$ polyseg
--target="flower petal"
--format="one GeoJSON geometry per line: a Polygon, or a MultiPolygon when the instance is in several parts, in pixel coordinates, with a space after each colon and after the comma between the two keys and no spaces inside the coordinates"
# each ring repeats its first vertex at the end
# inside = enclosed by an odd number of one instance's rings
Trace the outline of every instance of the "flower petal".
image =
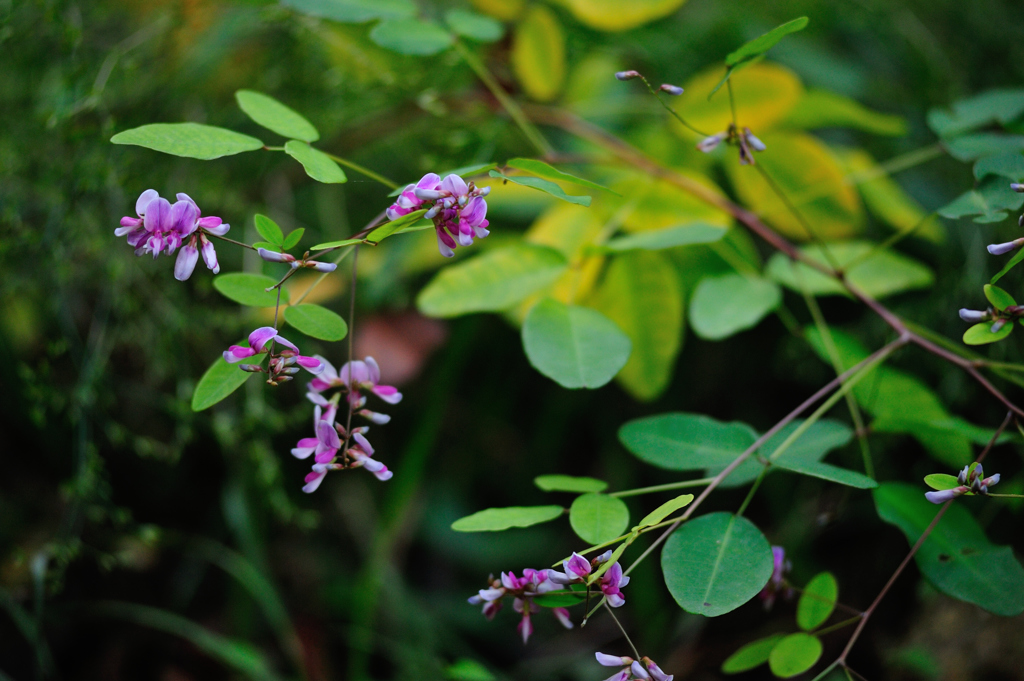
{"type": "Polygon", "coordinates": [[[267,326],[258,328],[251,333],[248,338],[251,348],[254,348],[256,352],[263,352],[266,343],[277,335],[277,330],[273,327],[267,326]]]}

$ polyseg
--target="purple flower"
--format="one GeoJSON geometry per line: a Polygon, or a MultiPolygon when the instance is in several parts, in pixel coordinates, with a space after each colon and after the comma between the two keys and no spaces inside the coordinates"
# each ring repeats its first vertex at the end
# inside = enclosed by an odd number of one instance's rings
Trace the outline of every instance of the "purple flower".
{"type": "Polygon", "coordinates": [[[446,257],[452,257],[457,245],[470,246],[475,238],[484,238],[489,234],[486,216],[487,206],[484,198],[491,188],[477,188],[472,183],[468,184],[458,175],[450,174],[442,180],[436,173],[428,173],[415,185],[408,185],[386,212],[388,219],[393,220],[422,208],[428,209],[424,217],[434,222],[439,251],[446,257]]]}
{"type": "Polygon", "coordinates": [[[992,317],[991,311],[980,311],[963,308],[959,310],[959,315],[962,320],[969,323],[978,323],[990,320],[992,317]]]}
{"type": "Polygon", "coordinates": [[[1020,238],[1009,242],[988,245],[987,248],[988,252],[993,255],[1003,255],[1019,248],[1024,244],[1024,238],[1020,238]]]}
{"type": "Polygon", "coordinates": [[[957,479],[959,486],[945,490],[930,491],[925,493],[926,499],[934,504],[941,504],[963,495],[987,495],[990,487],[998,484],[1001,478],[1000,474],[984,477],[983,465],[976,463],[972,466],[965,466],[959,473],[957,479]]]}
{"type": "Polygon", "coordinates": [[[369,391],[376,395],[389,404],[396,404],[401,401],[402,395],[394,386],[380,385],[380,369],[373,357],[368,356],[362,361],[357,360],[344,364],[339,372],[335,373],[332,365],[329,370],[325,369],[324,375],[308,384],[311,390],[318,392],[331,388],[342,388],[346,389],[351,385],[352,391],[349,395],[349,402],[356,408],[362,407],[366,400],[361,391],[369,391]]]}
{"type": "MultiPolygon", "coordinates": [[[[345,438],[347,432],[344,426],[334,423],[327,419],[321,419],[316,424],[316,438],[303,438],[291,452],[298,458],[307,458],[310,454],[314,455],[315,462],[312,467],[312,472],[307,474],[303,491],[310,493],[318,488],[327,472],[334,470],[352,469],[361,467],[374,474],[380,481],[390,480],[394,474],[384,464],[372,458],[374,449],[364,435],[368,429],[364,427],[352,429],[350,438],[345,438]],[[343,442],[343,438],[347,439],[347,445],[343,442]],[[338,455],[343,448],[344,454],[338,455]]],[[[328,412],[332,419],[335,413],[328,412]]]]}
{"type": "Polygon", "coordinates": [[[622,575],[622,570],[620,564],[616,562],[603,574],[599,580],[600,589],[607,599],[609,605],[616,608],[622,606],[625,602],[620,588],[628,584],[630,577],[622,575]]]}
{"type": "Polygon", "coordinates": [[[951,489],[927,492],[925,494],[927,500],[935,504],[942,504],[964,494],[971,490],[965,486],[959,486],[951,489]]]}
{"type": "Polygon", "coordinates": [[[705,138],[697,143],[697,149],[704,153],[709,153],[715,149],[723,141],[728,138],[728,133],[722,132],[705,138]]]}
{"type": "Polygon", "coordinates": [[[1024,184],[1020,183],[1011,183],[1010,188],[1014,191],[1020,193],[1024,193],[1024,184]]]}
{"type": "Polygon", "coordinates": [[[279,334],[274,327],[260,327],[249,335],[249,347],[233,345],[222,354],[226,362],[235,363],[252,356],[266,352],[270,352],[270,362],[267,370],[270,375],[268,382],[275,385],[279,382],[291,380],[292,375],[299,370],[295,366],[305,369],[314,375],[319,374],[324,370],[324,365],[318,358],[301,355],[297,347],[279,334]]]}
{"type": "Polygon", "coordinates": [[[786,559],[784,547],[779,546],[772,546],[773,562],[773,571],[768,582],[759,594],[766,610],[770,610],[777,595],[781,593],[788,599],[793,590],[787,586],[785,575],[791,570],[792,564],[786,559]]]}
{"type": "Polygon", "coordinates": [[[673,681],[673,676],[665,673],[653,660],[645,656],[640,661],[628,656],[615,656],[597,652],[595,656],[598,663],[604,666],[613,667],[623,667],[620,671],[610,677],[605,681],[622,681],[655,679],[655,681],[673,681]]]}
{"type": "Polygon", "coordinates": [[[288,253],[278,252],[261,247],[257,249],[258,255],[264,260],[269,262],[290,264],[293,270],[299,267],[310,268],[320,272],[327,273],[337,270],[337,263],[324,263],[313,260],[301,259],[297,259],[288,253]]]}
{"type": "MultiPolygon", "coordinates": [[[[514,572],[502,572],[499,579],[494,579],[493,574],[489,579],[489,586],[468,599],[469,604],[482,605],[482,613],[490,621],[502,607],[502,600],[507,596],[513,597],[513,609],[522,616],[517,628],[525,645],[533,632],[531,615],[539,611],[540,607],[532,601],[533,597],[560,588],[548,578],[552,570],[543,570],[525,569],[522,577],[517,577],[514,572]]],[[[553,608],[552,613],[562,626],[568,629],[573,627],[568,611],[564,608],[553,608]]]]}
{"type": "Polygon", "coordinates": [[[659,90],[671,95],[676,96],[682,95],[685,90],[681,87],[670,84],[660,84],[659,90]]]}

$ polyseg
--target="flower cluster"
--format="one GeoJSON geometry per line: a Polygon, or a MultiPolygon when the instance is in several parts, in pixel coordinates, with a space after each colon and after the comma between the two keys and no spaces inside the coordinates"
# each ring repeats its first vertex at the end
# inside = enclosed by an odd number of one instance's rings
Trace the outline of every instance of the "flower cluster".
{"type": "Polygon", "coordinates": [[[653,681],[672,681],[674,677],[666,673],[652,660],[647,655],[637,660],[628,656],[616,656],[597,652],[595,656],[598,663],[608,667],[620,667],[622,669],[604,681],[622,681],[655,679],[653,681]]]}
{"type": "Polygon", "coordinates": [[[729,128],[725,131],[706,137],[696,145],[697,149],[705,153],[709,153],[719,146],[721,142],[725,141],[739,146],[740,152],[740,164],[752,166],[755,162],[752,151],[762,152],[766,150],[766,145],[752,133],[748,127],[743,127],[741,133],[734,125],[730,124],[729,128]]]}
{"type": "MultiPolygon", "coordinates": [[[[533,631],[530,615],[539,611],[539,606],[531,599],[552,591],[560,590],[571,584],[588,584],[588,578],[599,569],[605,569],[595,582],[611,607],[619,607],[625,603],[621,588],[628,584],[629,577],[623,576],[621,566],[616,562],[605,567],[613,552],[609,550],[590,561],[575,553],[563,563],[564,573],[551,569],[525,569],[522,577],[516,577],[515,572],[501,573],[500,579],[489,578],[489,586],[468,599],[469,604],[482,605],[482,613],[490,620],[502,607],[502,601],[507,596],[513,596],[513,609],[522,616],[518,629],[525,645],[533,631]]],[[[561,624],[567,628],[573,628],[566,608],[556,607],[551,610],[561,624]]]]}
{"type": "Polygon", "coordinates": [[[270,262],[290,264],[292,269],[296,269],[300,267],[310,268],[323,273],[329,273],[337,270],[337,264],[320,262],[310,259],[306,257],[299,259],[287,253],[272,251],[262,247],[257,249],[258,255],[265,261],[270,262]]]}
{"type": "Polygon", "coordinates": [[[470,246],[475,238],[485,238],[489,233],[487,229],[489,223],[486,219],[487,205],[484,199],[490,192],[490,187],[478,188],[471,181],[468,185],[459,175],[450,174],[442,180],[436,173],[427,173],[414,185],[408,185],[386,212],[388,219],[394,221],[400,217],[421,209],[427,209],[424,217],[434,222],[439,250],[444,257],[452,257],[457,246],[470,246]]]}
{"type": "Polygon", "coordinates": [[[268,353],[270,359],[266,369],[260,364],[244,364],[239,366],[242,370],[255,373],[268,373],[267,383],[274,385],[292,380],[294,375],[299,372],[300,367],[314,374],[319,374],[324,371],[325,366],[320,359],[301,355],[297,347],[278,333],[276,328],[267,326],[256,329],[248,337],[249,347],[233,345],[222,354],[226,362],[236,363],[259,354],[268,353]]]}
{"type": "Polygon", "coordinates": [[[389,404],[396,404],[402,400],[402,394],[394,387],[380,384],[380,373],[378,365],[372,357],[346,363],[339,372],[327,359],[316,356],[323,369],[308,385],[307,397],[314,405],[314,421],[315,437],[301,439],[291,451],[296,458],[305,459],[314,456],[312,470],[305,478],[304,492],[311,493],[318,488],[329,471],[360,467],[370,472],[381,481],[389,480],[394,474],[387,466],[373,458],[374,449],[365,436],[370,427],[364,426],[349,429],[335,422],[341,397],[343,393],[352,412],[380,425],[390,421],[390,416],[365,409],[366,399],[365,392],[373,393],[389,404]],[[324,393],[333,390],[337,391],[328,399],[324,393]]]}
{"type": "Polygon", "coordinates": [[[987,478],[984,477],[983,467],[979,462],[971,466],[965,466],[958,476],[957,481],[960,485],[952,489],[933,491],[925,493],[926,498],[932,503],[941,504],[965,494],[974,494],[987,495],[990,487],[996,485],[1002,477],[998,473],[987,478]]]}
{"type": "Polygon", "coordinates": [[[780,546],[772,546],[773,562],[773,570],[769,581],[758,595],[766,610],[770,610],[779,594],[788,599],[792,596],[792,589],[786,580],[785,575],[791,570],[792,565],[785,555],[785,549],[780,546]]]}
{"type": "Polygon", "coordinates": [[[136,217],[124,216],[120,221],[120,227],[115,230],[115,236],[126,236],[128,244],[134,248],[136,255],[152,254],[155,259],[161,252],[171,256],[177,248],[182,247],[175,264],[174,277],[180,281],[186,280],[191,276],[201,252],[205,265],[216,274],[220,269],[214,247],[207,235],[222,236],[231,228],[217,216],[202,217],[199,207],[187,194],[178,193],[176,202],[172,205],[167,199],[161,198],[156,190],[148,189],[141,194],[136,203],[136,217]]]}

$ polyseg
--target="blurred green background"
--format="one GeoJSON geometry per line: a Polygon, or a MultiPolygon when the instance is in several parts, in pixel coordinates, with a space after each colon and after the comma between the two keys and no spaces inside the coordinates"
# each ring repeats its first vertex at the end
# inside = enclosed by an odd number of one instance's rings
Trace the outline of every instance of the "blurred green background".
{"type": "MultiPolygon", "coordinates": [[[[335,475],[312,497],[299,491],[307,466],[287,452],[309,429],[310,409],[297,382],[272,391],[256,381],[213,409],[195,415],[188,406],[195,381],[223,349],[265,319],[218,296],[201,266],[186,284],[173,281],[171,260],[137,259],[112,231],[143,189],[189,193],[204,210],[233,224],[230,236],[254,241],[253,214],[266,212],[288,228],[305,227],[312,244],[354,233],[389,203],[387,189],[352,171],[345,185],[317,185],[284,155],[265,153],[201,162],[108,143],[113,133],[150,122],[195,121],[261,134],[233,103],[237,88],[266,91],[306,115],[321,130],[321,147],[404,183],[432,170],[536,154],[455,51],[419,59],[386,51],[367,39],[368,27],[314,19],[273,3],[206,0],[0,0],[0,336],[8,353],[0,393],[0,597],[0,669],[11,678],[200,680],[225,678],[436,679],[458,659],[474,659],[500,679],[599,679],[593,650],[619,651],[618,633],[606,617],[568,633],[540,615],[534,640],[524,649],[507,611],[488,624],[466,601],[493,571],[547,566],[577,546],[566,522],[494,535],[453,534],[451,521],[485,507],[550,502],[531,482],[540,473],[594,474],[622,488],[672,479],[633,460],[616,441],[616,429],[628,419],[670,410],[695,411],[765,429],[834,374],[775,318],[721,343],[704,342],[688,331],[667,389],[653,402],[639,402],[614,383],[596,391],[565,391],[529,367],[514,326],[493,314],[442,322],[418,316],[412,301],[442,260],[422,232],[361,258],[356,354],[373,354],[406,396],[373,441],[396,477],[384,486],[365,474],[335,475]]],[[[634,29],[610,32],[584,17],[607,2],[546,3],[565,30],[567,81],[549,100],[622,135],[666,163],[685,165],[693,156],[649,96],[610,77],[618,69],[638,68],[657,82],[684,83],[746,40],[798,15],[812,24],[771,51],[770,60],[793,71],[808,88],[825,88],[908,122],[902,137],[831,128],[817,134],[830,144],[863,148],[882,161],[932,144],[925,111],[987,88],[1018,86],[1024,79],[1024,6],[1016,2],[739,2],[692,0],[634,29]]],[[[850,660],[870,679],[1022,679],[1024,619],[1001,619],[937,594],[911,569],[897,584],[850,660]]],[[[767,480],[749,513],[770,538],[790,551],[798,584],[823,568],[838,574],[841,601],[865,608],[907,550],[902,534],[877,520],[868,495],[779,474],[767,480]]],[[[756,601],[725,617],[709,620],[680,611],[649,563],[633,577],[622,614],[636,641],[678,679],[708,679],[740,644],[784,626],[793,604],[765,613],[756,601]]],[[[908,240],[900,248],[934,268],[936,285],[892,300],[894,310],[953,339],[964,331],[955,309],[981,306],[979,288],[993,272],[983,244],[1014,238],[1019,230],[1009,220],[993,226],[943,221],[944,241],[908,240]]],[[[1004,413],[959,371],[910,350],[895,361],[934,388],[952,412],[990,428],[1004,413]]],[[[944,156],[898,174],[898,182],[929,211],[971,187],[971,167],[944,156]]],[[[909,437],[876,435],[871,440],[882,479],[917,480],[937,467],[909,437]]],[[[526,230],[547,203],[496,189],[491,205],[492,242],[526,230]]],[[[846,299],[823,300],[827,319],[877,348],[888,328],[846,299]]],[[[1020,506],[1002,505],[979,512],[991,540],[1024,550],[1020,506]]],[[[516,98],[531,100],[510,64],[510,36],[472,48],[516,98]]],[[[348,306],[344,275],[319,288],[316,300],[340,312],[348,306]]],[[[223,270],[259,271],[263,264],[225,246],[218,248],[223,270]]],[[[477,7],[515,25],[524,2],[481,1],[477,7]]],[[[559,130],[542,128],[556,147],[569,155],[588,151],[559,130]]],[[[1021,470],[1019,453],[1008,447],[998,459],[1006,481],[1021,470]]],[[[345,344],[302,343],[341,365],[345,344]]],[[[708,509],[735,508],[743,493],[729,490],[711,498],[708,509]]],[[[1020,337],[987,351],[992,358],[1020,358],[1020,337]]],[[[867,234],[884,238],[886,230],[868,219],[867,234]]],[[[826,643],[833,657],[846,640],[841,636],[826,643]]],[[[428,16],[450,5],[423,5],[428,16]]],[[[841,455],[856,464],[855,444],[841,455]]]]}

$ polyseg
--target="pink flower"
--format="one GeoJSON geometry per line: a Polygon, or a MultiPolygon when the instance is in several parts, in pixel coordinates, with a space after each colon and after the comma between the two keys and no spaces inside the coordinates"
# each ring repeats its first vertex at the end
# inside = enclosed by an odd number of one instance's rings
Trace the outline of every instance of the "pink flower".
{"type": "Polygon", "coordinates": [[[600,589],[607,599],[608,603],[611,607],[619,607],[623,605],[625,601],[620,588],[628,584],[630,577],[622,575],[622,570],[620,564],[616,562],[602,575],[599,581],[600,589]]]}
{"type": "Polygon", "coordinates": [[[270,352],[270,361],[266,371],[270,374],[268,382],[275,385],[279,382],[290,380],[300,367],[316,375],[324,371],[324,365],[318,358],[300,355],[297,347],[279,334],[274,327],[260,327],[249,335],[249,347],[233,345],[222,354],[226,362],[235,363],[252,356],[266,352],[270,352]]]}
{"type": "Polygon", "coordinates": [[[786,584],[785,576],[792,567],[790,561],[786,560],[784,547],[778,546],[772,546],[773,562],[773,571],[768,582],[759,594],[766,610],[771,608],[778,593],[782,593],[788,599],[793,592],[786,584]]]}
{"type": "MultiPolygon", "coordinates": [[[[517,577],[514,572],[502,572],[499,579],[489,578],[489,586],[467,600],[471,604],[483,606],[482,613],[490,621],[501,608],[505,596],[513,596],[513,609],[522,616],[517,628],[525,645],[533,632],[532,615],[541,609],[532,599],[536,596],[560,588],[548,578],[553,571],[546,569],[542,570],[524,569],[522,577],[517,577]]],[[[573,626],[567,609],[561,607],[552,609],[552,613],[562,626],[570,630],[573,626]]]]}
{"type": "Polygon", "coordinates": [[[420,181],[414,185],[408,185],[398,197],[393,205],[388,208],[386,212],[388,219],[393,221],[418,209],[423,204],[423,200],[416,195],[415,190],[435,191],[440,188],[440,176],[434,173],[428,173],[422,177],[420,181]]]}
{"type": "Polygon", "coordinates": [[[645,656],[640,661],[628,656],[615,656],[597,652],[595,656],[599,664],[610,667],[623,667],[620,671],[610,677],[605,681],[628,681],[632,679],[645,681],[652,678],[656,681],[673,681],[673,676],[665,673],[653,660],[645,656]]]}
{"type": "Polygon", "coordinates": [[[475,238],[485,238],[489,233],[486,217],[487,207],[484,197],[489,193],[490,188],[478,188],[473,183],[467,184],[459,175],[451,174],[441,180],[437,174],[428,173],[415,185],[408,185],[395,202],[386,212],[389,219],[393,220],[425,207],[427,211],[424,216],[434,222],[439,251],[446,257],[452,257],[457,245],[470,246],[475,238]]]}

